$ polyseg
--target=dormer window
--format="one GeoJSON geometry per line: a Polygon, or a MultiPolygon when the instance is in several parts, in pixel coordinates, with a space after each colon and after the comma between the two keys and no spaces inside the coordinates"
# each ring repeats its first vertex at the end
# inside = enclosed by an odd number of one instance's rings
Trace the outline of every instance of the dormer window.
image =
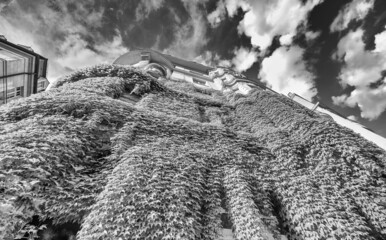
{"type": "Polygon", "coordinates": [[[193,83],[202,85],[206,85],[206,82],[198,79],[197,78],[193,78],[193,83]]]}
{"type": "Polygon", "coordinates": [[[153,63],[146,66],[145,69],[147,72],[149,74],[157,79],[160,77],[165,77],[167,76],[167,72],[166,71],[163,67],[158,64],[154,63],[153,63]]]}
{"type": "Polygon", "coordinates": [[[150,61],[150,53],[148,52],[142,52],[141,55],[141,60],[144,61],[150,61]]]}

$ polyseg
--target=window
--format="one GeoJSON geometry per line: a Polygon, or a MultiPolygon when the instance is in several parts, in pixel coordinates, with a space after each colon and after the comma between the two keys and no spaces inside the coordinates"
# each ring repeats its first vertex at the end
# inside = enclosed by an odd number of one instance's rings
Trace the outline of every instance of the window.
{"type": "Polygon", "coordinates": [[[16,96],[23,96],[24,94],[24,88],[22,85],[21,87],[17,87],[16,90],[16,96]]]}
{"type": "Polygon", "coordinates": [[[182,73],[177,71],[173,71],[173,72],[170,77],[172,80],[187,80],[185,75],[182,73]]]}
{"type": "Polygon", "coordinates": [[[23,96],[24,94],[24,86],[22,86],[20,87],[12,88],[7,90],[7,99],[13,98],[19,96],[23,96]]]}
{"type": "Polygon", "coordinates": [[[39,65],[38,76],[39,78],[43,76],[43,72],[44,66],[45,61],[42,59],[39,60],[39,65]]]}
{"type": "Polygon", "coordinates": [[[147,73],[154,77],[154,78],[158,79],[159,77],[163,77],[164,75],[162,71],[160,69],[156,68],[152,67],[154,68],[149,68],[147,71],[147,73]]]}
{"type": "Polygon", "coordinates": [[[40,81],[42,82],[38,82],[38,84],[37,88],[40,89],[44,89],[45,85],[44,81],[40,81]]]}
{"type": "Polygon", "coordinates": [[[146,52],[142,52],[144,53],[141,53],[141,60],[144,61],[150,61],[150,53],[146,52]]]}
{"type": "Polygon", "coordinates": [[[155,63],[151,63],[144,68],[147,72],[149,74],[155,78],[158,79],[160,77],[166,77],[167,75],[166,70],[160,65],[155,63]]]}
{"type": "Polygon", "coordinates": [[[13,89],[7,89],[7,99],[15,97],[15,88],[11,88],[13,89]]]}
{"type": "Polygon", "coordinates": [[[206,82],[201,80],[199,80],[195,78],[193,78],[193,83],[199,84],[202,85],[206,85],[206,82]]]}
{"type": "Polygon", "coordinates": [[[191,70],[188,70],[190,73],[202,76],[204,76],[204,74],[202,73],[191,70]]]}
{"type": "Polygon", "coordinates": [[[4,103],[5,103],[5,93],[6,92],[2,91],[0,93],[0,105],[4,103]]]}

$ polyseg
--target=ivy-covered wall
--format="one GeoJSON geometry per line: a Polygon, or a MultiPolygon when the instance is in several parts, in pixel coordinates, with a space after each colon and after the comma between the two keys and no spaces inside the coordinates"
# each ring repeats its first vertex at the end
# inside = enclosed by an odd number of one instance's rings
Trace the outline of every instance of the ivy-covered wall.
{"type": "Polygon", "coordinates": [[[197,89],[189,83],[152,79],[145,72],[129,67],[114,65],[100,65],[80,70],[59,80],[51,90],[0,107],[0,239],[13,239],[22,228],[36,216],[42,221],[49,219],[58,224],[77,221],[81,226],[76,239],[218,239],[221,228],[231,226],[235,239],[281,239],[285,236],[290,239],[386,239],[386,153],[351,131],[313,113],[287,98],[267,91],[255,91],[246,96],[197,89]],[[128,94],[134,95],[141,100],[136,103],[126,101],[121,97],[128,94]]]}

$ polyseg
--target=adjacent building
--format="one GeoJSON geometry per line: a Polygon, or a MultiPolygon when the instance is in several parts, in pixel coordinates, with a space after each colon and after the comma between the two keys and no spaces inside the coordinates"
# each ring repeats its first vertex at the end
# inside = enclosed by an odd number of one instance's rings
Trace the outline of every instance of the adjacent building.
{"type": "Polygon", "coordinates": [[[4,36],[0,35],[0,105],[7,103],[16,99],[29,96],[32,94],[44,91],[47,87],[49,83],[46,77],[47,67],[47,58],[44,57],[34,52],[33,49],[27,46],[20,45],[9,42],[4,36]]]}

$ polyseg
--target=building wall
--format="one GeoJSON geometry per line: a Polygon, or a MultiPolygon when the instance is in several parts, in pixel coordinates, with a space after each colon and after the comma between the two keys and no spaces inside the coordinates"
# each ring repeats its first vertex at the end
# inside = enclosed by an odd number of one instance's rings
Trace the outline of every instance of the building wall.
{"type": "MultiPolygon", "coordinates": [[[[248,95],[252,89],[269,90],[275,93],[274,91],[258,84],[253,81],[248,79],[243,75],[231,69],[219,67],[217,68],[209,68],[194,62],[185,61],[172,56],[166,55],[151,50],[147,50],[142,52],[136,50],[132,55],[128,53],[115,60],[121,64],[125,64],[124,58],[128,59],[127,65],[131,65],[145,69],[150,64],[156,63],[171,71],[170,79],[177,80],[181,80],[189,82],[200,88],[209,88],[225,92],[239,93],[244,95],[248,95]]],[[[339,124],[349,128],[386,150],[386,140],[380,136],[367,129],[361,125],[345,118],[333,112],[323,108],[295,94],[289,94],[290,98],[309,109],[317,111],[322,114],[328,115],[339,124]]]]}
{"type": "Polygon", "coordinates": [[[26,99],[0,112],[7,129],[0,129],[0,155],[9,160],[0,166],[0,174],[15,181],[3,192],[6,197],[0,198],[0,204],[11,209],[1,216],[0,224],[8,232],[0,231],[0,239],[5,239],[30,220],[30,215],[51,216],[56,223],[79,222],[81,231],[76,234],[79,240],[103,239],[158,238],[181,239],[213,239],[220,229],[228,229],[235,239],[320,239],[386,239],[385,191],[386,183],[384,176],[386,154],[357,135],[336,124],[326,124],[288,98],[267,91],[254,91],[249,95],[230,98],[220,92],[202,92],[183,82],[166,81],[162,84],[132,68],[115,65],[86,68],[61,80],[53,88],[63,86],[61,90],[36,96],[32,105],[26,99]],[[24,191],[7,191],[15,186],[26,186],[24,191]],[[121,87],[137,85],[141,92],[121,87]],[[18,201],[27,195],[32,196],[31,201],[18,201]],[[132,92],[137,101],[126,101],[132,92]],[[71,108],[71,111],[57,112],[59,108],[71,108]],[[32,202],[37,203],[36,210],[30,208],[32,202]],[[192,90],[186,95],[183,88],[192,90]],[[30,154],[33,145],[34,156],[30,154]],[[44,156],[36,159],[30,157],[44,156]]]}
{"type": "Polygon", "coordinates": [[[324,108],[305,99],[295,94],[291,93],[290,92],[289,97],[291,98],[295,101],[304,106],[317,112],[322,114],[326,114],[331,117],[334,121],[340,125],[348,128],[352,130],[360,135],[366,139],[372,142],[385,150],[386,150],[386,139],[375,133],[369,130],[359,123],[346,118],[335,113],[326,108],[324,108]]]}
{"type": "Polygon", "coordinates": [[[349,128],[355,132],[361,135],[361,136],[374,143],[385,150],[386,150],[386,139],[375,133],[369,130],[362,125],[357,122],[351,120],[338,115],[332,112],[327,109],[320,107],[316,107],[316,111],[327,114],[333,118],[333,120],[342,126],[349,128]]]}

